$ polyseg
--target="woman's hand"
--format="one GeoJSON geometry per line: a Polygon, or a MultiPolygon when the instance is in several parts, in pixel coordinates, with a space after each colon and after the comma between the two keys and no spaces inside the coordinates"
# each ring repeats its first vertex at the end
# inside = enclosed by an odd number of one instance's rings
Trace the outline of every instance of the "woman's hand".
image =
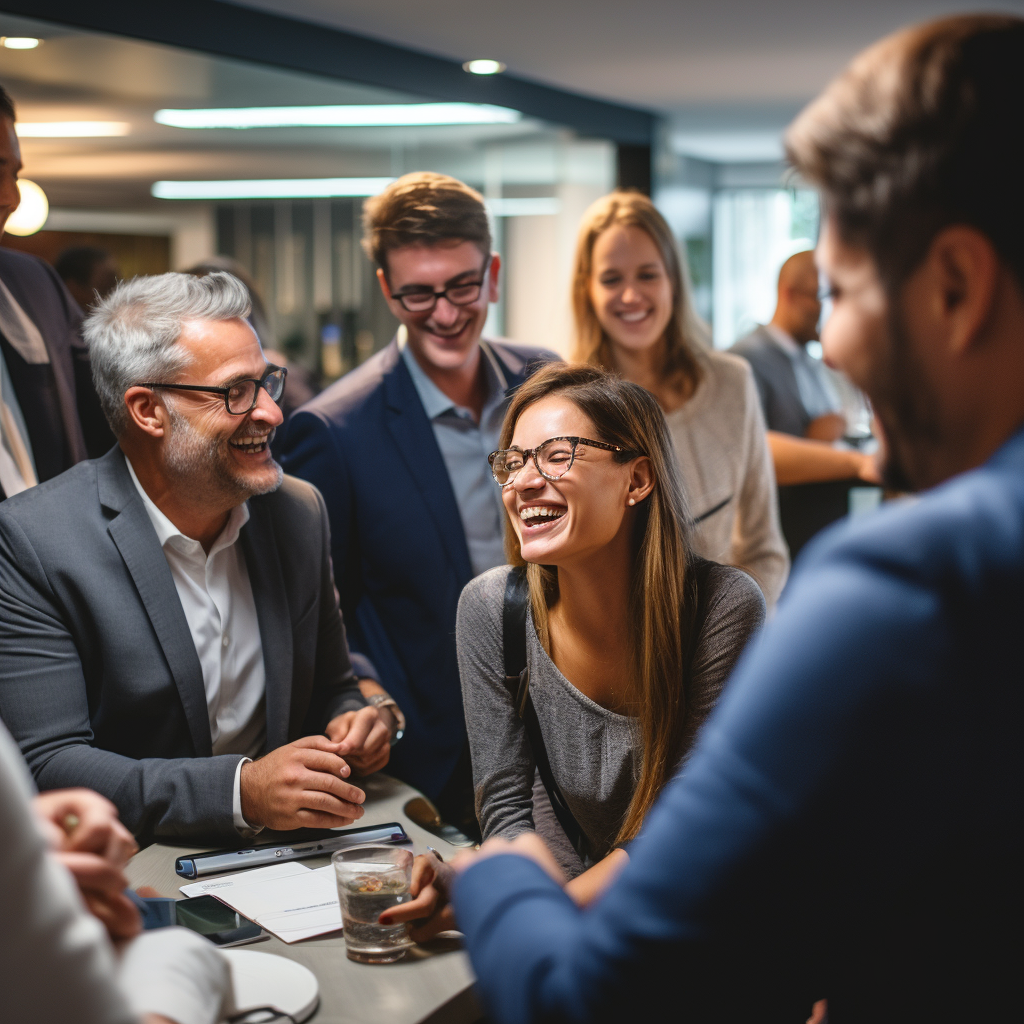
{"type": "Polygon", "coordinates": [[[433,853],[416,856],[413,867],[410,889],[413,899],[383,912],[378,919],[381,925],[393,925],[405,922],[415,922],[409,931],[410,938],[417,942],[426,942],[441,932],[457,928],[449,901],[450,884],[454,874],[451,866],[444,863],[433,853]]]}

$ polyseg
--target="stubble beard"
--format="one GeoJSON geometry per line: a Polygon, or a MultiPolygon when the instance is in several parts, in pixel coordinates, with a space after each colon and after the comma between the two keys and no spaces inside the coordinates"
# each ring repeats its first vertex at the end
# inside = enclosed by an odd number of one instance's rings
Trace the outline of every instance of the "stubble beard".
{"type": "Polygon", "coordinates": [[[171,424],[171,435],[165,447],[164,456],[167,468],[180,482],[198,494],[206,495],[212,500],[225,500],[236,506],[252,497],[272,492],[279,488],[283,479],[283,469],[273,458],[269,464],[276,472],[267,474],[263,480],[246,479],[242,470],[228,464],[227,442],[205,436],[196,429],[189,419],[168,406],[171,424]]]}

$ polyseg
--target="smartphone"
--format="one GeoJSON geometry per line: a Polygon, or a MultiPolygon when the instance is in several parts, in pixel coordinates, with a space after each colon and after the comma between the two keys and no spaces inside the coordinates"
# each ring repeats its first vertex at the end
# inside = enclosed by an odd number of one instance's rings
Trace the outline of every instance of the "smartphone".
{"type": "Polygon", "coordinates": [[[178,900],[163,898],[142,898],[148,909],[143,914],[143,927],[148,930],[176,925],[188,928],[204,936],[219,946],[234,946],[259,941],[267,936],[261,927],[209,894],[197,897],[178,900]]]}

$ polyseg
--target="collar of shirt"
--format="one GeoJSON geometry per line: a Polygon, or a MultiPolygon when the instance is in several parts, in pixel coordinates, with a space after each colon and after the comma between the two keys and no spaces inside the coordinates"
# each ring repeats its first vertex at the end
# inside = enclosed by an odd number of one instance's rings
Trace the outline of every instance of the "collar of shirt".
{"type": "MultiPolygon", "coordinates": [[[[140,483],[129,459],[125,455],[125,461],[133,483],[139,494],[162,547],[172,544],[180,550],[194,552],[197,547],[201,550],[200,542],[183,534],[154,503],[140,483]]],[[[227,523],[206,557],[210,557],[231,546],[237,541],[241,528],[248,522],[249,514],[247,503],[243,503],[231,510],[227,523]]]]}
{"type": "Polygon", "coordinates": [[[799,356],[805,353],[805,350],[785,331],[773,324],[769,323],[764,325],[764,329],[777,344],[790,356],[799,356]]]}
{"type": "MultiPolygon", "coordinates": [[[[440,417],[452,414],[472,422],[474,417],[469,409],[456,405],[430,378],[420,365],[408,344],[408,337],[405,325],[400,325],[397,340],[402,358],[409,372],[428,419],[434,421],[440,417]]],[[[487,381],[487,394],[481,416],[481,424],[485,423],[496,408],[503,403],[508,384],[500,363],[487,343],[481,339],[479,343],[487,381]]]]}

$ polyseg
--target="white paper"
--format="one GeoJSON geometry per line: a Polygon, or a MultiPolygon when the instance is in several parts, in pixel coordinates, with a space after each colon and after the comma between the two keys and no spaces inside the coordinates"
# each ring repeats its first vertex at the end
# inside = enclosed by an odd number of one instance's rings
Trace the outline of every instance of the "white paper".
{"type": "MultiPolygon", "coordinates": [[[[238,884],[215,891],[214,895],[244,916],[259,924],[285,942],[290,943],[341,929],[342,920],[333,865],[320,868],[255,880],[252,884],[238,884]]],[[[257,869],[252,875],[271,869],[257,869]]]]}
{"type": "Polygon", "coordinates": [[[188,897],[207,895],[219,896],[227,890],[243,885],[247,885],[302,873],[308,873],[311,869],[301,862],[291,861],[214,877],[181,886],[180,891],[188,897]]]}

